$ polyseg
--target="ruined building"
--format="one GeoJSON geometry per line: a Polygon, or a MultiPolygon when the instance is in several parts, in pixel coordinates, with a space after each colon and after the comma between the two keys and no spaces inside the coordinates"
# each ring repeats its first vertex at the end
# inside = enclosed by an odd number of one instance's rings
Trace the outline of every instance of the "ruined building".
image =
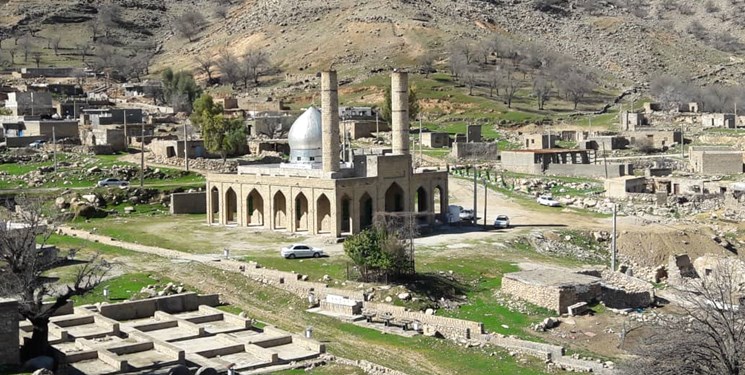
{"type": "Polygon", "coordinates": [[[322,110],[310,107],[295,121],[289,132],[290,160],[286,163],[239,166],[237,174],[211,174],[207,176],[207,221],[213,224],[262,227],[267,229],[337,236],[357,233],[371,225],[375,214],[385,212],[416,212],[419,224],[431,224],[444,219],[447,210],[448,188],[447,171],[414,170],[409,152],[408,75],[402,72],[392,73],[392,150],[367,151],[353,150],[341,157],[339,128],[338,89],[336,72],[322,72],[322,110]]]}

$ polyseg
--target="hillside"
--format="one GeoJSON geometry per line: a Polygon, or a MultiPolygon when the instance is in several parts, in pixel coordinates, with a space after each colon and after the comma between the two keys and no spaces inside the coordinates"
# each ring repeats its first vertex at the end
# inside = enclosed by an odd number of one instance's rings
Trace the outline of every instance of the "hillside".
{"type": "MultiPolygon", "coordinates": [[[[522,44],[533,43],[542,48],[559,52],[626,83],[643,83],[648,76],[662,71],[697,76],[718,70],[720,66],[740,61],[732,53],[715,50],[714,36],[728,32],[742,43],[745,32],[736,24],[743,3],[724,0],[706,2],[700,1],[649,1],[647,7],[633,6],[644,1],[615,1],[633,8],[633,12],[612,2],[599,2],[588,9],[575,1],[547,0],[542,2],[558,4],[539,11],[533,1],[502,1],[394,0],[363,2],[347,0],[313,1],[248,0],[244,1],[189,1],[115,0],[122,12],[114,28],[120,44],[125,46],[133,42],[148,42],[160,46],[155,58],[156,66],[171,65],[191,66],[194,54],[215,54],[223,47],[240,54],[250,48],[264,48],[290,74],[311,66],[317,70],[332,63],[362,71],[388,66],[409,64],[426,51],[439,51],[443,58],[447,49],[456,41],[475,41],[498,34],[522,44]],[[188,9],[194,9],[206,16],[206,22],[193,43],[172,34],[174,18],[188,9]],[[705,43],[685,31],[696,20],[713,38],[705,43]],[[227,12],[227,18],[217,17],[214,10],[224,5],[227,12]]],[[[98,16],[95,1],[68,1],[0,0],[0,24],[9,33],[22,33],[28,29],[37,29],[40,37],[62,32],[62,45],[71,48],[89,29],[98,16]]],[[[737,63],[716,74],[721,79],[735,79],[742,75],[742,65],[737,63]]]]}

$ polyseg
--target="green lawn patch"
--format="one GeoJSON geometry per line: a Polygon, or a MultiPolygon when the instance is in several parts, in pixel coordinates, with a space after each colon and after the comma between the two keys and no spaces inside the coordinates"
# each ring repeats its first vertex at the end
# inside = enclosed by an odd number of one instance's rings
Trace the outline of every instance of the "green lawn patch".
{"type": "Polygon", "coordinates": [[[131,273],[109,279],[96,286],[92,292],[84,296],[77,296],[72,298],[76,306],[88,304],[93,304],[101,302],[116,302],[141,297],[140,290],[144,287],[155,284],[162,286],[173,281],[167,278],[144,273],[131,273]],[[103,291],[107,286],[110,294],[108,299],[103,296],[103,291]]]}
{"type": "Polygon", "coordinates": [[[324,275],[328,275],[333,280],[346,280],[347,272],[347,266],[352,267],[351,260],[345,255],[335,255],[331,257],[292,259],[286,259],[280,256],[279,249],[269,255],[253,255],[243,258],[244,261],[254,261],[267,268],[296,273],[309,276],[310,280],[320,280],[324,275]]]}

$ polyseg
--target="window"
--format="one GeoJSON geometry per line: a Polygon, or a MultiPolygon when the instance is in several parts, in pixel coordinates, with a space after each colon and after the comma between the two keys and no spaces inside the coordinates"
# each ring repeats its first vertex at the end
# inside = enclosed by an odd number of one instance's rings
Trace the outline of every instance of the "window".
{"type": "Polygon", "coordinates": [[[315,157],[310,157],[309,159],[310,161],[314,161],[315,159],[315,157]]]}
{"type": "Polygon", "coordinates": [[[301,157],[297,157],[297,161],[301,161],[301,157]]]}

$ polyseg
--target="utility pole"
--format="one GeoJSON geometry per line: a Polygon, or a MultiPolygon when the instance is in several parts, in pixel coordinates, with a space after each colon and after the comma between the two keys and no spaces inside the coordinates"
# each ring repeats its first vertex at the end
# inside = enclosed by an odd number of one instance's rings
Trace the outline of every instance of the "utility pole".
{"type": "Polygon", "coordinates": [[[605,144],[603,141],[602,145],[603,151],[604,164],[605,174],[605,178],[607,181],[608,177],[608,172],[607,157],[605,149],[605,144]]]}
{"type": "Polygon", "coordinates": [[[484,209],[483,207],[484,215],[484,220],[483,218],[484,224],[484,228],[487,228],[487,202],[488,188],[487,184],[488,182],[486,178],[483,178],[484,184],[484,209]]]}
{"type": "Polygon", "coordinates": [[[474,167],[473,172],[473,208],[472,213],[473,211],[473,216],[472,221],[473,225],[477,225],[477,175],[476,171],[477,171],[476,167],[474,167]]]}
{"type": "Polygon", "coordinates": [[[124,122],[123,120],[124,128],[124,132],[125,148],[125,152],[128,152],[129,148],[129,139],[127,129],[127,120],[126,109],[123,110],[124,122]]]}
{"type": "Polygon", "coordinates": [[[376,110],[376,141],[380,139],[379,132],[380,134],[379,125],[379,112],[380,111],[376,110]]]}
{"type": "Polygon", "coordinates": [[[144,122],[142,122],[141,127],[141,162],[140,183],[140,188],[144,188],[144,178],[145,168],[144,157],[145,147],[144,149],[145,141],[145,126],[144,122]]]}
{"type": "Polygon", "coordinates": [[[616,261],[617,249],[616,245],[617,231],[617,227],[616,223],[617,219],[617,205],[615,202],[613,205],[612,235],[612,243],[611,266],[611,270],[614,271],[616,270],[616,261]]]}
{"type": "Polygon", "coordinates": [[[57,151],[56,134],[55,130],[56,126],[53,125],[52,130],[52,135],[53,141],[52,139],[53,147],[53,153],[54,167],[54,171],[57,172],[57,165],[58,167],[57,160],[57,151]]]}
{"type": "Polygon", "coordinates": [[[419,161],[420,167],[423,163],[423,147],[422,118],[421,113],[419,116],[419,161]]]}
{"type": "Polygon", "coordinates": [[[188,173],[189,170],[188,151],[187,128],[186,122],[183,126],[184,147],[184,157],[185,169],[188,173]]]}

